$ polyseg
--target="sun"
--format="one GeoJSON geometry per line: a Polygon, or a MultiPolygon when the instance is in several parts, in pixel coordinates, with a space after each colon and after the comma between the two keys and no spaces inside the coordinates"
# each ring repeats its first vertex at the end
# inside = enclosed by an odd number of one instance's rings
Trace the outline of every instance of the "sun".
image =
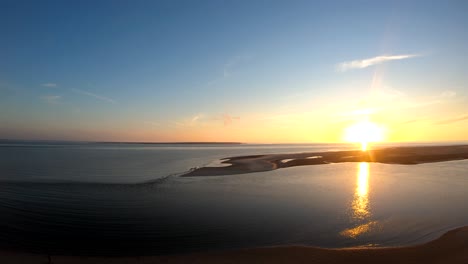
{"type": "Polygon", "coordinates": [[[345,130],[345,140],[349,142],[356,142],[361,144],[361,150],[366,151],[369,142],[378,142],[384,140],[384,129],[380,126],[375,123],[368,121],[362,121],[352,125],[345,130]]]}

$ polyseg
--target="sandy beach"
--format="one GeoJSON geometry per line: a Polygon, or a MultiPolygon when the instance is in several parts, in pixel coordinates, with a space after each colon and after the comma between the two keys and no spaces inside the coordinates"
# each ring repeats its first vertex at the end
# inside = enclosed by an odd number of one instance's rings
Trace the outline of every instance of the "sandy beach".
{"type": "Polygon", "coordinates": [[[195,168],[182,176],[217,176],[238,174],[267,171],[282,168],[309,165],[319,165],[332,163],[353,162],[373,162],[391,164],[413,165],[417,164],[457,160],[468,159],[468,145],[452,145],[450,146],[427,146],[405,147],[398,147],[375,149],[364,151],[357,150],[349,151],[315,152],[279,154],[261,155],[230,157],[224,159],[223,164],[231,164],[230,166],[218,167],[205,167],[195,168]]]}
{"type": "Polygon", "coordinates": [[[4,251],[0,253],[0,263],[8,264],[12,263],[37,264],[52,263],[56,264],[93,263],[208,263],[385,263],[457,263],[464,264],[468,263],[468,227],[463,227],[448,232],[436,240],[421,245],[404,247],[384,248],[361,248],[329,249],[300,246],[291,246],[248,249],[207,253],[201,253],[184,255],[162,256],[116,257],[61,256],[4,251]]]}

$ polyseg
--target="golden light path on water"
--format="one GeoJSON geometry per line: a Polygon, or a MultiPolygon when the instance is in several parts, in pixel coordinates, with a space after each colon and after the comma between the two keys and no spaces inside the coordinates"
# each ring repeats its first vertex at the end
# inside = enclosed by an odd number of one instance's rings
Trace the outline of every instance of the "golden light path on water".
{"type": "Polygon", "coordinates": [[[369,200],[368,196],[369,182],[369,164],[366,162],[361,162],[358,166],[357,183],[352,208],[353,209],[355,218],[359,219],[363,219],[370,215],[369,208],[369,200]]]}
{"type": "Polygon", "coordinates": [[[362,162],[358,164],[357,179],[356,187],[353,200],[351,205],[352,213],[352,220],[356,220],[361,222],[365,220],[365,223],[349,229],[343,230],[340,234],[347,237],[355,238],[365,233],[369,232],[371,228],[375,226],[378,223],[375,221],[368,221],[371,215],[370,211],[369,200],[369,164],[366,162],[362,162]]]}

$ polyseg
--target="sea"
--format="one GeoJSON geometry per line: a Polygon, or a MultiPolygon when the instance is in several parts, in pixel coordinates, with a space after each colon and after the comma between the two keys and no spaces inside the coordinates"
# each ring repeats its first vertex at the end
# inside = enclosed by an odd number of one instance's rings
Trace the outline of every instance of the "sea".
{"type": "Polygon", "coordinates": [[[0,144],[0,249],[64,255],[110,255],[114,256],[178,254],[257,247],[304,245],[328,248],[401,246],[418,244],[433,240],[449,230],[468,224],[468,160],[464,160],[413,165],[398,165],[374,163],[346,163],[293,167],[264,172],[234,175],[186,177],[181,176],[194,168],[206,166],[225,166],[220,162],[227,157],[248,155],[330,151],[357,149],[356,145],[344,144],[159,144],[20,141],[2,140],[0,144]]]}

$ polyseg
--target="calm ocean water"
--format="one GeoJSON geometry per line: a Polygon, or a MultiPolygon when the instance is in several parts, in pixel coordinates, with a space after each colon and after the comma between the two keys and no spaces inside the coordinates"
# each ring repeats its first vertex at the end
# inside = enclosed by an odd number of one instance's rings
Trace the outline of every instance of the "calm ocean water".
{"type": "Polygon", "coordinates": [[[449,229],[468,224],[468,161],[456,161],[416,165],[400,165],[352,163],[287,168],[268,172],[216,177],[178,177],[191,168],[211,164],[222,158],[241,155],[350,149],[354,146],[335,144],[285,145],[101,144],[33,142],[0,142],[0,247],[29,250],[56,254],[143,255],[177,253],[211,250],[280,245],[310,245],[324,247],[375,246],[395,246],[419,243],[433,239],[449,229]]]}

